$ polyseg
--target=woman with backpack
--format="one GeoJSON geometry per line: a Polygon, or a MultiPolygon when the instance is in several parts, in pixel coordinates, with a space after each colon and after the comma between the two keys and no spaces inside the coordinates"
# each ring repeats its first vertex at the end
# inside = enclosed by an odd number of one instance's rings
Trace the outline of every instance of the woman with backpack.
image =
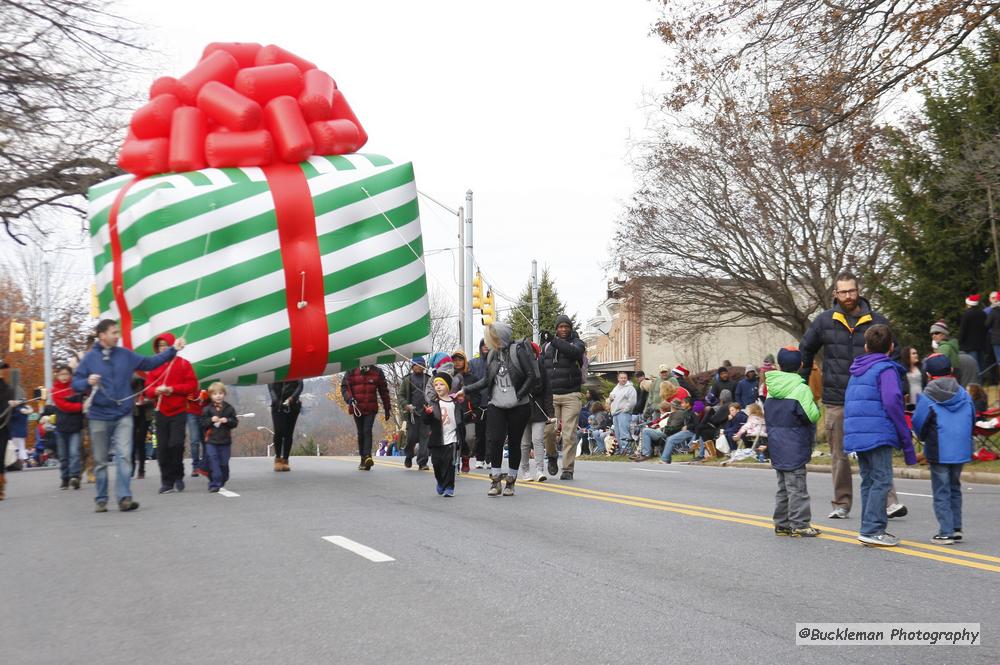
{"type": "Polygon", "coordinates": [[[465,387],[466,394],[486,388],[490,401],[486,413],[486,428],[487,458],[490,464],[491,485],[487,496],[512,496],[521,460],[521,443],[524,431],[530,417],[530,393],[541,379],[533,353],[524,341],[513,343],[511,327],[503,323],[495,323],[486,327],[484,338],[489,351],[486,361],[485,377],[465,387]],[[509,443],[508,474],[501,474],[504,442],[509,443]]]}

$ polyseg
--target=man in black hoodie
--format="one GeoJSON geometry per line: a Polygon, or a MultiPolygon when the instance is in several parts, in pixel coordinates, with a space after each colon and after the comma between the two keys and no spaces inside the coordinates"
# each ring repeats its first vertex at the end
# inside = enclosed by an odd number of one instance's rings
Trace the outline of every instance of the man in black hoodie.
{"type": "MultiPolygon", "coordinates": [[[[545,371],[551,388],[555,418],[561,425],[563,461],[563,472],[560,479],[573,480],[577,441],[576,437],[577,423],[581,408],[582,366],[586,356],[586,346],[574,330],[571,319],[563,314],[556,319],[556,334],[545,346],[543,355],[545,371]]],[[[546,439],[549,476],[554,476],[558,471],[557,453],[554,440],[546,439]]]]}

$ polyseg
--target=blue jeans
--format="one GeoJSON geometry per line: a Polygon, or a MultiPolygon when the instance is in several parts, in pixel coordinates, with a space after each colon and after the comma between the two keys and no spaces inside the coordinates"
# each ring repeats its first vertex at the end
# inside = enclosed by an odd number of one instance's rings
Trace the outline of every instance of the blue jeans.
{"type": "Polygon", "coordinates": [[[887,514],[887,496],[892,487],[892,446],[884,445],[858,454],[861,479],[861,490],[862,510],[860,535],[873,536],[885,533],[888,519],[887,514]]]}
{"type": "Polygon", "coordinates": [[[672,454],[675,447],[686,444],[695,438],[695,433],[687,431],[681,431],[667,437],[664,449],[661,455],[661,460],[667,463],[671,463],[672,454]]]}
{"type": "Polygon", "coordinates": [[[593,437],[595,444],[594,450],[591,452],[597,452],[604,453],[606,448],[605,443],[605,439],[607,432],[600,430],[592,430],[591,433],[593,437]]]}
{"type": "Polygon", "coordinates": [[[187,413],[187,418],[186,422],[192,462],[192,470],[201,467],[203,468],[201,453],[201,445],[203,442],[203,433],[199,421],[199,417],[191,413],[187,413]]]}
{"type": "Polygon", "coordinates": [[[231,453],[231,445],[219,445],[206,443],[205,448],[206,456],[210,471],[209,489],[218,488],[223,487],[229,478],[229,464],[231,453]]]}
{"type": "Polygon", "coordinates": [[[631,438],[629,425],[631,421],[631,415],[628,411],[613,415],[613,425],[616,439],[620,448],[624,449],[628,444],[631,438]]]}
{"type": "Polygon", "coordinates": [[[665,439],[665,434],[662,430],[648,427],[642,430],[642,441],[641,454],[645,457],[651,457],[653,452],[653,445],[662,441],[665,439]]]}
{"type": "Polygon", "coordinates": [[[131,497],[130,480],[132,469],[131,458],[133,431],[133,416],[129,414],[114,421],[90,420],[89,427],[96,483],[96,502],[104,502],[108,501],[108,478],[109,450],[113,450],[117,478],[116,485],[116,497],[118,501],[126,497],[131,497]]]}
{"type": "Polygon", "coordinates": [[[60,471],[61,479],[65,481],[71,478],[79,478],[81,474],[81,432],[67,433],[56,431],[57,450],[60,464],[60,471]]]}
{"type": "Polygon", "coordinates": [[[938,464],[930,463],[934,511],[939,524],[939,535],[951,536],[958,529],[962,529],[962,500],[960,476],[963,468],[963,464],[938,464]]]}

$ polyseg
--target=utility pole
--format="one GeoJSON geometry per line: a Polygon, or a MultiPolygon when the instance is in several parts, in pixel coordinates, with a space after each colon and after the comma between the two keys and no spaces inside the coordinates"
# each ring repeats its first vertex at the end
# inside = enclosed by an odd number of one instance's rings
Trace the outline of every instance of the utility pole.
{"type": "Polygon", "coordinates": [[[51,315],[50,270],[50,255],[47,251],[42,258],[43,296],[43,319],[45,327],[44,342],[44,388],[46,396],[46,403],[52,403],[51,387],[52,383],[52,370],[51,315]]]}
{"type": "MultiPolygon", "coordinates": [[[[465,298],[467,283],[465,266],[466,262],[465,249],[465,226],[464,211],[463,207],[459,207],[457,213],[459,229],[459,240],[458,259],[459,273],[458,277],[459,299],[458,336],[459,344],[463,346],[467,355],[469,351],[464,345],[466,337],[465,332],[467,326],[466,317],[466,312],[469,306],[465,298]]],[[[471,322],[471,315],[469,319],[471,322]]]]}
{"type": "Polygon", "coordinates": [[[464,223],[464,233],[463,244],[465,277],[464,281],[465,287],[463,295],[464,311],[465,320],[463,346],[470,360],[479,349],[473,347],[473,321],[472,298],[472,286],[474,265],[473,246],[473,193],[471,189],[466,192],[464,211],[465,216],[464,223]]]}
{"type": "Polygon", "coordinates": [[[536,345],[540,343],[539,301],[539,291],[537,267],[537,260],[532,260],[532,286],[531,290],[532,306],[532,338],[536,345]]]}

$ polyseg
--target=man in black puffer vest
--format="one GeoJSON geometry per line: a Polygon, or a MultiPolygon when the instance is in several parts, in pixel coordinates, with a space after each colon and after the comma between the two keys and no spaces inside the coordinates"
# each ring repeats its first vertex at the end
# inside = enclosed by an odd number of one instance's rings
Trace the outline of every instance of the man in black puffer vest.
{"type": "MultiPolygon", "coordinates": [[[[830,519],[846,519],[851,509],[853,489],[850,462],[843,450],[844,426],[844,398],[854,357],[865,352],[864,332],[873,324],[890,325],[885,317],[872,309],[867,300],[860,297],[859,281],[853,273],[843,271],[835,278],[835,305],[814,319],[799,344],[802,355],[802,367],[800,373],[808,383],[816,354],[823,348],[824,358],[822,367],[823,387],[824,423],[832,460],[831,465],[834,494],[830,519]]],[[[894,487],[888,494],[888,517],[901,517],[907,513],[906,507],[898,503],[894,487]]],[[[894,351],[893,360],[899,361],[898,351],[894,351]]],[[[894,336],[893,343],[895,349],[900,348],[894,336]]]]}
{"type": "MultiPolygon", "coordinates": [[[[576,436],[577,424],[581,408],[582,366],[585,359],[586,346],[573,329],[571,318],[561,314],[556,320],[556,335],[545,345],[543,354],[544,366],[553,397],[554,417],[561,425],[563,468],[561,479],[573,480],[577,440],[576,436]]],[[[557,454],[554,437],[545,437],[549,476],[554,476],[558,471],[557,454]]]]}

